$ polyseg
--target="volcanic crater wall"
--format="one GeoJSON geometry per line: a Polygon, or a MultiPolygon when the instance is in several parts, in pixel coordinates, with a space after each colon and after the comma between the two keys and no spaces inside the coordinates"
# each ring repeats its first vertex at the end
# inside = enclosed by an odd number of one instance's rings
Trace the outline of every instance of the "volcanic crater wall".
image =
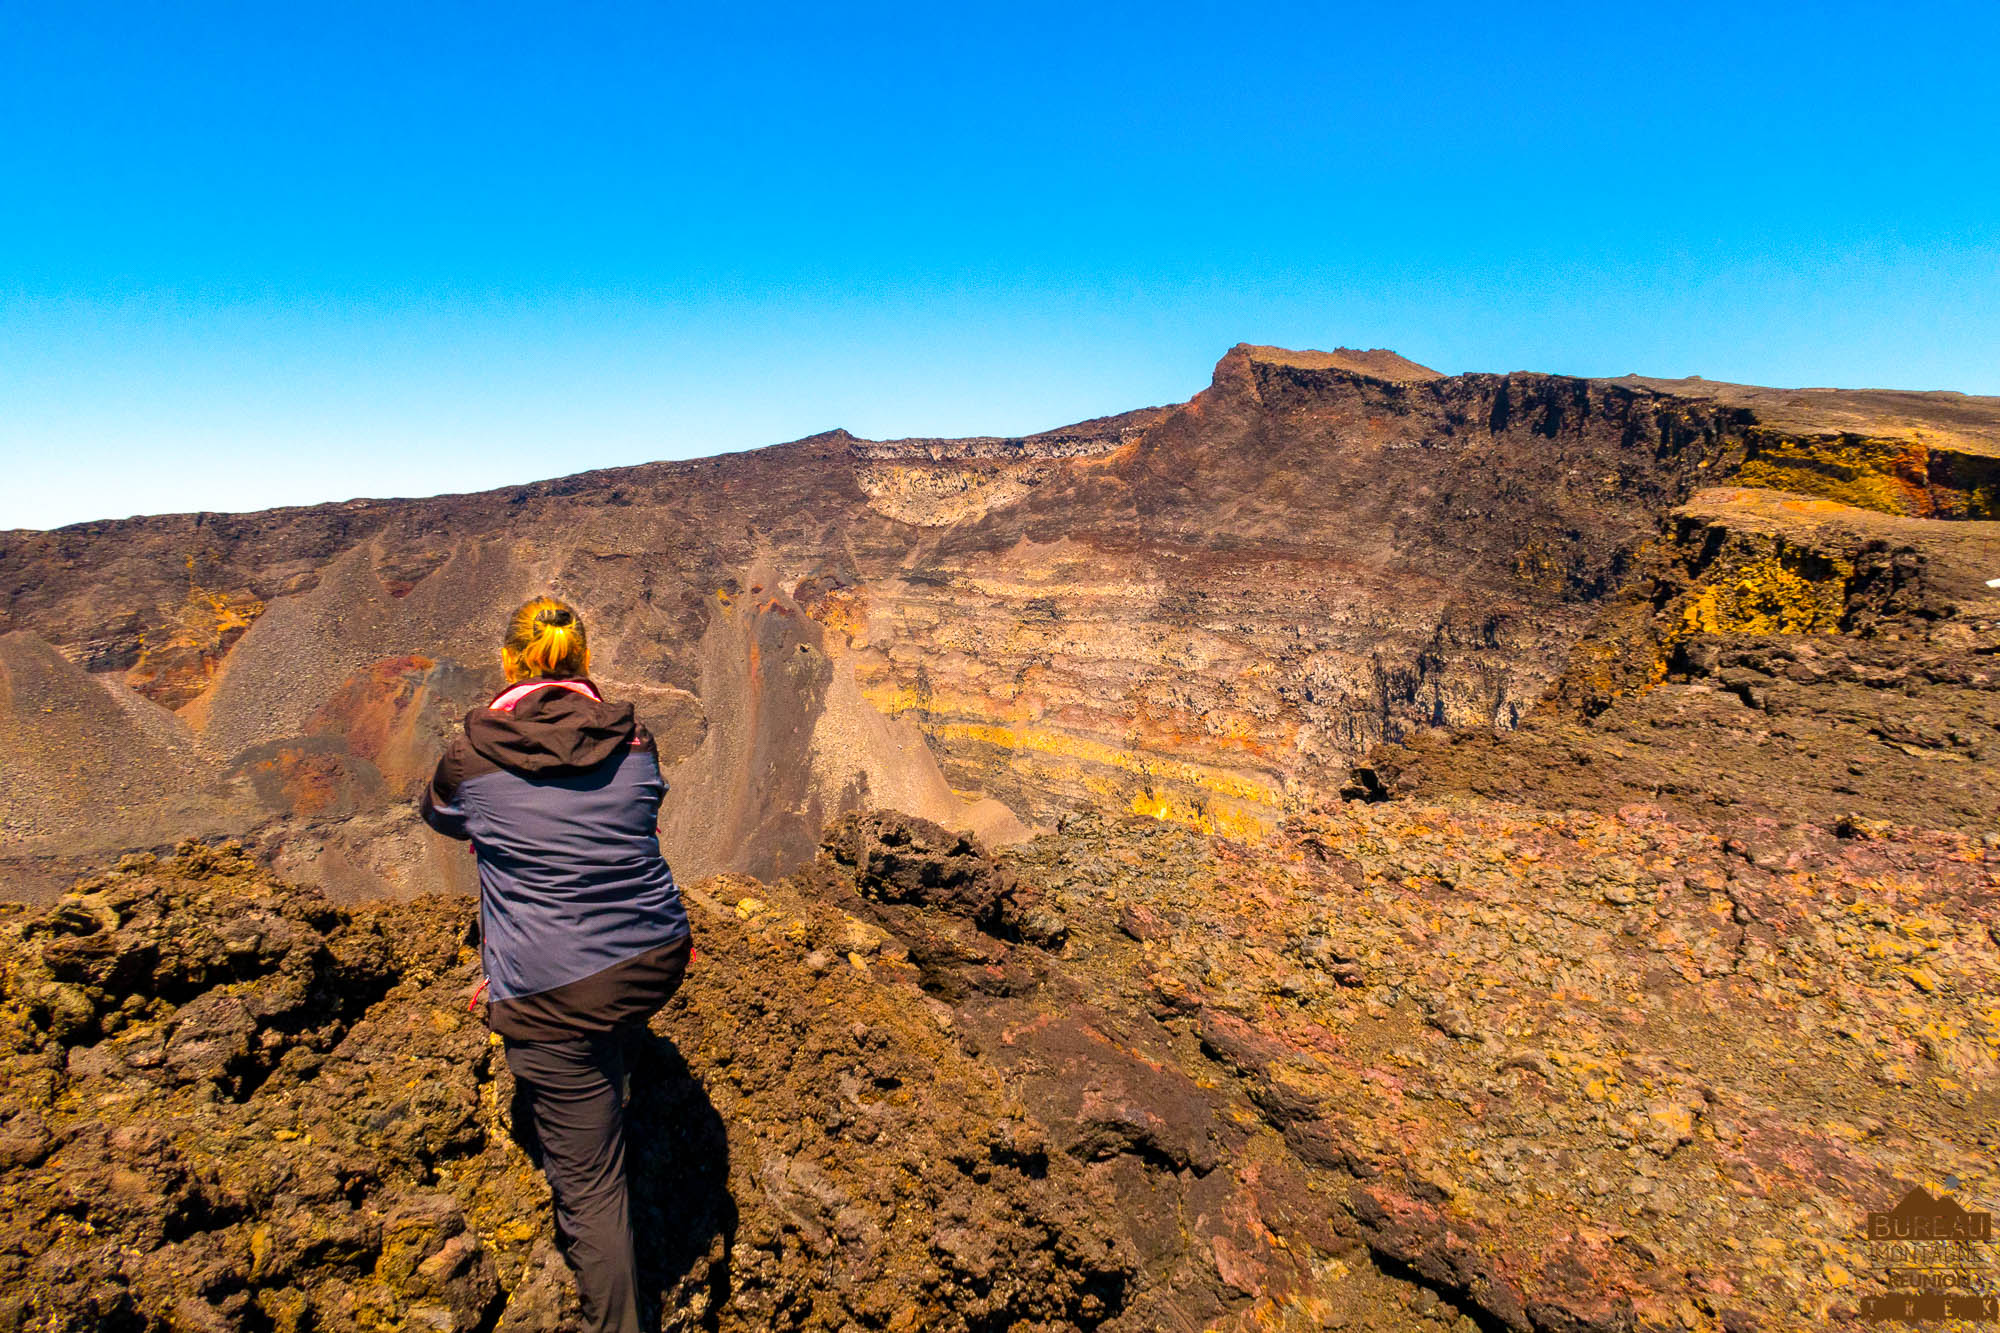
{"type": "Polygon", "coordinates": [[[405,805],[455,718],[498,683],[493,643],[511,605],[547,588],[585,608],[598,675],[632,696],[682,764],[664,821],[673,853],[690,866],[781,872],[806,854],[826,817],[864,805],[895,804],[1002,841],[1088,804],[1244,835],[1331,797],[1369,746],[1439,728],[1510,728],[1538,702],[1673,506],[1741,466],[1754,409],[1649,387],[1527,374],[1442,377],[1386,353],[1298,353],[1238,346],[1194,400],[1018,439],[862,441],[838,431],[748,454],[590,473],[483,494],[224,515],[169,516],[0,536],[0,623],[43,668],[11,668],[4,742],[19,795],[6,806],[5,849],[16,893],[42,894],[85,862],[121,848],[166,845],[191,832],[245,832],[285,857],[286,874],[354,896],[463,882],[463,862],[411,825],[405,805]],[[164,743],[176,757],[177,782],[146,766],[164,743]]]}

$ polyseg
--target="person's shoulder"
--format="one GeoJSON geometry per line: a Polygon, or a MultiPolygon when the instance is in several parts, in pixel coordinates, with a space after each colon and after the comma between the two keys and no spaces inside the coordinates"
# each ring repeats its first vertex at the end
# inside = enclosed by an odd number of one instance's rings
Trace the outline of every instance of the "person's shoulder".
{"type": "MultiPolygon", "coordinates": [[[[461,726],[446,739],[438,763],[439,773],[457,781],[462,781],[496,771],[500,766],[479,750],[470,737],[467,727],[461,726]]],[[[467,722],[471,721],[472,715],[468,715],[467,722]]],[[[484,710],[475,709],[474,714],[484,710]]]]}

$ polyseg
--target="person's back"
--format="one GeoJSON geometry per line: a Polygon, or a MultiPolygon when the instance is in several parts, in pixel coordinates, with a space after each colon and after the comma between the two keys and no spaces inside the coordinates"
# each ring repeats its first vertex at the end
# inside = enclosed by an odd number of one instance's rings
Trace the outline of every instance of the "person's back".
{"type": "Polygon", "coordinates": [[[652,739],[628,705],[606,701],[589,679],[584,627],[567,605],[542,597],[517,610],[501,652],[510,688],[466,717],[464,732],[450,743],[420,804],[424,820],[440,832],[472,842],[479,864],[481,955],[488,983],[488,1023],[502,1036],[519,1091],[516,1112],[529,1118],[556,1199],[559,1236],[577,1277],[591,1328],[636,1331],[639,1317],[624,1175],[620,1043],[623,1029],[644,1022],[679,986],[692,948],[686,914],[657,840],[658,807],[666,788],[652,739]]]}

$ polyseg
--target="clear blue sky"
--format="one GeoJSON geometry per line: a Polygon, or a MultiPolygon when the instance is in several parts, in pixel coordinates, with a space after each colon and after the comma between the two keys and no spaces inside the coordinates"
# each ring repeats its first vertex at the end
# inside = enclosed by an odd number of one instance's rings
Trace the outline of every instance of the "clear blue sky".
{"type": "Polygon", "coordinates": [[[0,529],[130,514],[475,489],[591,467],[749,447],[840,425],[866,435],[1012,433],[1190,395],[1230,343],[1389,346],[1440,369],[1685,374],[1768,383],[2000,389],[2000,5],[1302,5],[803,6],[287,3],[272,5],[0,3],[0,529]]]}

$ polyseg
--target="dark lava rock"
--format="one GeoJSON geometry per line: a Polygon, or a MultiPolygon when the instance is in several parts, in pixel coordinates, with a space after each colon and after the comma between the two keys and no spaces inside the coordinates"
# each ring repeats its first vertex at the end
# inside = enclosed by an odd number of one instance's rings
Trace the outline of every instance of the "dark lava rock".
{"type": "Polygon", "coordinates": [[[1009,940],[1024,940],[1048,948],[1060,948],[1067,935],[1067,922],[1036,892],[1023,889],[1011,870],[993,858],[971,833],[950,831],[931,821],[890,810],[848,813],[829,826],[821,837],[821,851],[836,867],[852,874],[855,891],[873,903],[921,906],[969,920],[983,932],[1009,940]]]}
{"type": "MultiPolygon", "coordinates": [[[[439,899],[348,913],[278,881],[233,849],[189,845],[167,862],[141,856],[79,885],[47,911],[0,925],[0,1329],[565,1330],[576,1326],[574,1289],[554,1246],[547,1187],[511,1127],[511,1085],[504,1061],[466,998],[477,978],[471,902],[439,899]]],[[[970,1060],[909,989],[847,965],[817,976],[794,957],[860,924],[820,908],[726,912],[695,891],[702,948],[693,983],[629,1051],[635,1219],[646,1291],[670,1328],[1092,1328],[1116,1316],[1131,1272],[1104,1198],[1067,1159],[1053,1159],[997,1078],[970,1060]]]]}
{"type": "Polygon", "coordinates": [[[916,904],[962,915],[989,931],[998,925],[1004,907],[1016,889],[1012,874],[994,863],[977,840],[967,833],[954,833],[933,822],[887,810],[852,813],[832,823],[822,835],[821,847],[837,864],[853,869],[859,893],[874,901],[896,904],[916,904]]]}

